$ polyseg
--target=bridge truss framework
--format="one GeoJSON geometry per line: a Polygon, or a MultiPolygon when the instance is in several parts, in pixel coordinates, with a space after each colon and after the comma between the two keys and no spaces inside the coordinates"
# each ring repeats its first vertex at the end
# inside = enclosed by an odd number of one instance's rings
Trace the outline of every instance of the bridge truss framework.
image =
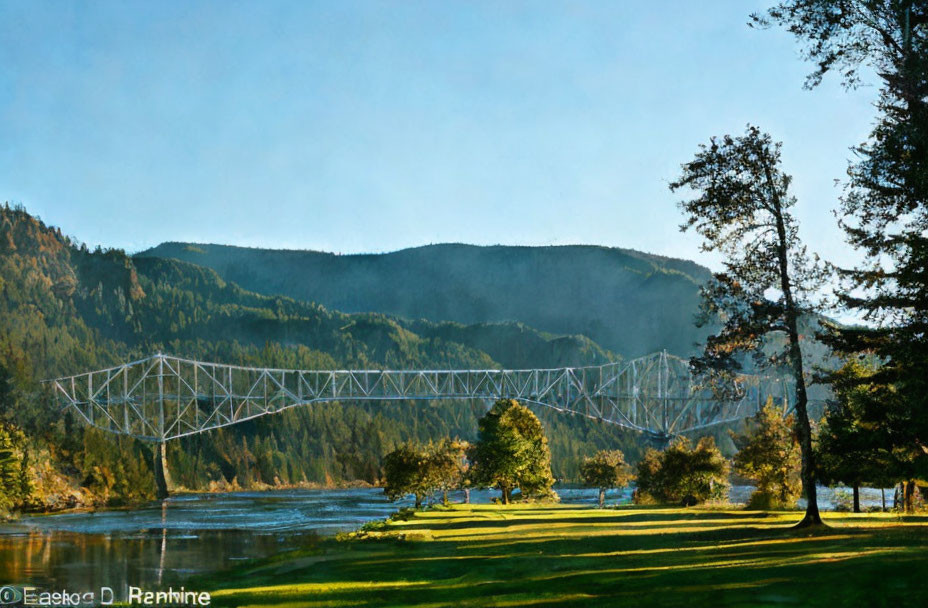
{"type": "Polygon", "coordinates": [[[741,375],[723,391],[696,384],[686,361],[662,352],[640,358],[601,366],[518,370],[296,370],[248,367],[205,362],[160,354],[114,367],[50,380],[62,406],[90,425],[109,432],[160,442],[221,428],[305,404],[345,401],[437,400],[490,400],[510,398],[618,425],[661,439],[752,416],[770,396],[789,410],[793,386],[782,378],[741,375]]]}

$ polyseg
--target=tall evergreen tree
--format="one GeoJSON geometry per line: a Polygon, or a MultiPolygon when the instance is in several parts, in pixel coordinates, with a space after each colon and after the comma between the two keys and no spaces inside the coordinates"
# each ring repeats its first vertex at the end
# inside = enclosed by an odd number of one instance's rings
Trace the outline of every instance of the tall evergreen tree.
{"type": "Polygon", "coordinates": [[[859,488],[863,484],[878,484],[881,488],[895,483],[896,476],[904,470],[904,464],[897,462],[897,458],[906,458],[906,451],[898,452],[893,449],[892,425],[886,424],[884,402],[881,397],[884,387],[866,383],[867,379],[874,375],[874,367],[851,358],[839,370],[831,375],[834,398],[827,407],[819,433],[818,450],[823,480],[827,482],[841,482],[852,487],[854,512],[860,512],[859,488]]]}
{"type": "Polygon", "coordinates": [[[905,453],[900,472],[908,477],[906,494],[914,495],[914,479],[928,477],[928,5],[922,0],[784,0],[753,20],[760,25],[780,24],[802,43],[805,57],[816,65],[806,84],[813,89],[828,72],[837,72],[848,88],[860,84],[862,70],[877,77],[881,86],[877,104],[877,121],[867,141],[856,147],[838,212],[850,243],[866,256],[858,267],[841,271],[849,283],[841,297],[846,306],[863,314],[870,322],[870,327],[835,329],[833,343],[846,353],[875,352],[885,364],[865,381],[873,387],[873,397],[882,403],[883,419],[895,441],[894,449],[905,453]]]}
{"type": "Polygon", "coordinates": [[[695,196],[679,204],[686,218],[681,230],[693,229],[703,237],[703,251],[719,251],[724,257],[724,272],[718,273],[703,290],[703,320],[720,319],[723,325],[719,332],[708,338],[703,356],[693,359],[697,371],[730,374],[741,368],[740,354],[751,353],[757,365],[763,367],[786,367],[794,382],[797,431],[802,453],[802,482],[807,501],[806,513],[800,525],[821,525],[816,495],[814,458],[811,429],[807,408],[806,379],[799,332],[800,316],[813,308],[812,296],[823,280],[823,274],[807,253],[798,236],[798,225],[790,210],[797,202],[789,192],[791,177],[780,169],[780,144],[754,126],[749,125],[744,136],[711,138],[708,145],[701,145],[694,159],[683,165],[683,175],[670,185],[672,191],[685,190],[693,192],[695,196]],[[770,354],[764,349],[785,338],[786,347],[770,354]]]}

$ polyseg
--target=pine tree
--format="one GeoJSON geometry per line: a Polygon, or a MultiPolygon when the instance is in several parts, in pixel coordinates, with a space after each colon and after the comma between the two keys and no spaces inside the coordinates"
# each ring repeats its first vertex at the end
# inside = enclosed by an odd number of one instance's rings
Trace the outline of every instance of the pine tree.
{"type": "Polygon", "coordinates": [[[880,84],[876,123],[867,141],[857,147],[838,213],[849,243],[865,255],[864,263],[841,272],[848,283],[840,296],[843,304],[871,321],[868,327],[834,328],[831,343],[845,354],[872,353],[883,362],[880,370],[865,381],[875,388],[872,397],[882,403],[883,423],[894,442],[893,449],[905,454],[899,463],[901,473],[907,476],[906,495],[914,496],[915,479],[928,477],[928,324],[928,114],[928,6],[923,0],[784,0],[753,20],[764,27],[774,23],[786,28],[802,43],[805,56],[817,66],[806,83],[809,88],[817,86],[828,72],[837,72],[847,87],[858,86],[862,69],[877,76],[880,84]]]}
{"type": "Polygon", "coordinates": [[[808,254],[798,235],[798,225],[791,211],[797,200],[788,192],[791,178],[780,169],[781,144],[750,124],[742,137],[712,137],[707,145],[701,145],[693,161],[683,164],[683,175],[670,185],[672,191],[690,190],[695,196],[680,203],[686,218],[682,230],[693,229],[703,237],[703,251],[720,251],[724,256],[724,267],[703,290],[703,322],[721,320],[722,330],[708,338],[703,356],[692,360],[697,372],[731,375],[741,368],[740,354],[751,353],[757,367],[786,368],[793,382],[795,395],[796,428],[802,455],[801,479],[808,506],[800,526],[822,524],[817,502],[811,425],[807,409],[806,371],[801,348],[799,326],[800,316],[814,310],[812,296],[824,281],[824,274],[808,254]],[[778,339],[785,339],[785,348],[768,355],[765,351],[778,339]]]}
{"type": "Polygon", "coordinates": [[[897,461],[900,457],[905,458],[905,453],[892,449],[896,439],[891,435],[892,425],[886,424],[884,406],[885,400],[880,395],[885,388],[866,383],[867,378],[874,376],[876,367],[851,358],[836,372],[831,376],[835,398],[826,408],[819,434],[818,448],[823,480],[830,483],[841,482],[853,487],[853,512],[860,512],[859,488],[864,483],[873,483],[885,487],[893,484],[897,478],[905,479],[904,464],[897,461]]]}

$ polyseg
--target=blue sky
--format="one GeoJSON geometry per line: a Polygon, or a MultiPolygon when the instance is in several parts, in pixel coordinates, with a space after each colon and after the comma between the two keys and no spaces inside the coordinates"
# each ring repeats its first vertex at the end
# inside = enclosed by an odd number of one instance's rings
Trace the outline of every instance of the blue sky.
{"type": "Polygon", "coordinates": [[[872,121],[874,88],[845,92],[833,78],[811,93],[801,88],[810,66],[800,60],[796,44],[785,32],[748,29],[748,14],[769,4],[755,1],[442,2],[49,2],[0,0],[0,199],[16,202],[83,241],[135,251],[169,240],[371,253],[436,242],[531,244],[587,243],[627,247],[715,264],[698,250],[697,237],[679,234],[680,214],[666,185],[709,135],[740,131],[751,121],[784,141],[784,168],[794,175],[801,231],[811,247],[839,264],[853,261],[832,216],[851,146],[864,140],[872,121]]]}

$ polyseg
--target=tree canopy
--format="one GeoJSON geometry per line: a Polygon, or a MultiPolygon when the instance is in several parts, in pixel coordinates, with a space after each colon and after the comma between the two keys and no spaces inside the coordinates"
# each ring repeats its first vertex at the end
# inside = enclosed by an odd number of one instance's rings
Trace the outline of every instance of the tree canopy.
{"type": "Polygon", "coordinates": [[[738,451],[734,458],[734,469],[740,475],[755,482],[756,489],[749,502],[749,506],[764,508],[791,508],[801,492],[798,476],[800,465],[800,450],[794,434],[794,422],[791,415],[784,417],[781,410],[774,406],[772,398],[768,398],[764,406],[755,416],[748,420],[746,432],[742,434],[731,434],[738,451]]]}
{"type": "Polygon", "coordinates": [[[598,503],[601,508],[604,506],[605,490],[626,486],[632,478],[630,469],[625,460],[624,454],[619,450],[600,450],[591,457],[583,460],[580,466],[580,474],[582,482],[587,486],[599,489],[598,503]]]}
{"type": "Polygon", "coordinates": [[[730,464],[718,449],[712,437],[703,437],[694,448],[686,438],[678,438],[663,451],[649,449],[637,466],[637,487],[640,500],[652,499],[660,503],[676,503],[688,506],[709,500],[726,500],[729,484],[730,464]]]}
{"type": "Polygon", "coordinates": [[[845,356],[876,355],[881,368],[861,381],[869,386],[869,397],[882,404],[882,426],[893,439],[893,450],[905,456],[894,461],[894,476],[905,481],[906,504],[910,508],[916,479],[928,477],[928,334],[928,176],[928,6],[921,0],[783,0],[753,19],[762,26],[780,25],[797,37],[806,58],[816,65],[806,84],[813,89],[828,74],[834,71],[847,87],[857,86],[865,75],[875,77],[880,85],[876,120],[867,140],[855,147],[837,214],[850,244],[864,254],[862,263],[839,271],[845,283],[837,294],[842,304],[870,321],[866,326],[834,327],[829,342],[845,356]]]}
{"type": "Polygon", "coordinates": [[[504,504],[509,504],[514,489],[519,488],[523,495],[541,497],[550,495],[554,479],[551,473],[551,457],[544,429],[536,416],[526,407],[511,398],[497,401],[478,423],[478,437],[469,454],[472,465],[470,478],[475,485],[499,488],[504,504]]]}
{"type": "Polygon", "coordinates": [[[396,500],[411,494],[415,496],[415,508],[421,507],[424,499],[435,490],[435,483],[430,469],[429,454],[419,446],[406,442],[384,457],[383,466],[384,493],[392,500],[396,500]]]}

